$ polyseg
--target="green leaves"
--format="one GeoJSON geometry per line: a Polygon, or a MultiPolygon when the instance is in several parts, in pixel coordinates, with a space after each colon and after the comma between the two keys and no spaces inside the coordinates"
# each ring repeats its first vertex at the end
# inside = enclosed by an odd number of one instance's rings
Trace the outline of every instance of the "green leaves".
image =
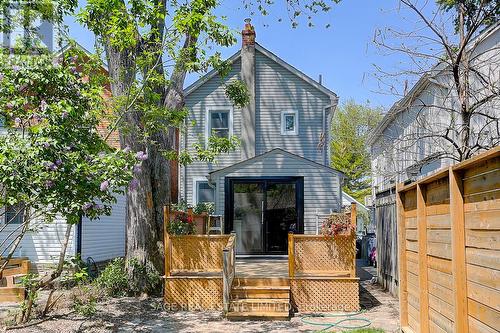
{"type": "Polygon", "coordinates": [[[5,133],[0,136],[0,182],[2,186],[0,200],[0,206],[22,204],[50,220],[56,215],[65,216],[69,224],[79,223],[79,216],[86,216],[93,219],[102,214],[110,214],[111,204],[116,201],[114,194],[123,193],[132,177],[132,168],[137,161],[131,153],[110,148],[96,130],[105,115],[105,106],[101,93],[102,89],[95,81],[86,79],[86,75],[98,75],[94,73],[86,73],[84,68],[78,65],[78,55],[69,53],[57,62],[50,55],[30,56],[0,56],[0,113],[6,121],[5,133]],[[104,190],[102,183],[108,184],[104,190]],[[77,67],[85,72],[78,71],[77,67]]]}
{"type": "Polygon", "coordinates": [[[232,101],[235,106],[242,108],[246,106],[250,101],[248,90],[244,82],[240,80],[231,80],[229,83],[225,84],[225,93],[228,98],[232,101]]]}
{"type": "Polygon", "coordinates": [[[346,174],[346,181],[344,190],[358,200],[369,194],[371,182],[370,173],[371,168],[370,163],[369,153],[366,146],[366,140],[369,133],[376,125],[381,118],[381,109],[372,108],[368,105],[359,105],[352,101],[348,101],[338,109],[333,117],[331,131],[332,135],[331,150],[331,166],[336,169],[340,170],[346,174]]]}

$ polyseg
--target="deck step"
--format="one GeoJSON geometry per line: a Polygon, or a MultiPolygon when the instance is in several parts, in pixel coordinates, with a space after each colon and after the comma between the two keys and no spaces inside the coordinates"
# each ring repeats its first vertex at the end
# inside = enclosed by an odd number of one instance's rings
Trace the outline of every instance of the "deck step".
{"type": "Polygon", "coordinates": [[[290,286],[237,286],[232,288],[232,298],[235,299],[289,299],[290,295],[290,286]]]}
{"type": "Polygon", "coordinates": [[[226,316],[228,320],[235,320],[233,321],[242,320],[290,320],[290,315],[288,311],[272,312],[263,311],[261,312],[229,312],[226,316]]]}
{"type": "Polygon", "coordinates": [[[290,286],[289,278],[282,278],[252,277],[236,277],[233,282],[233,286],[290,286]]]}
{"type": "Polygon", "coordinates": [[[235,312],[272,312],[270,313],[279,312],[290,312],[290,301],[288,298],[278,299],[255,298],[253,299],[240,299],[231,301],[230,311],[235,312]]]}

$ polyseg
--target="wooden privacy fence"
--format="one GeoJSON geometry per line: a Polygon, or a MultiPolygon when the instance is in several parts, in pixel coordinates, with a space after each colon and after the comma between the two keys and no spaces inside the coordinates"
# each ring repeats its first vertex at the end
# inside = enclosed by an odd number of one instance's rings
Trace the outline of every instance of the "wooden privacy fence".
{"type": "Polygon", "coordinates": [[[398,234],[400,290],[400,318],[403,332],[500,332],[500,147],[496,148],[414,183],[404,186],[398,185],[397,196],[398,234]]]}
{"type": "Polygon", "coordinates": [[[350,217],[353,232],[345,235],[328,236],[322,235],[305,235],[289,234],[288,243],[288,253],[290,285],[293,305],[301,312],[328,311],[359,311],[359,280],[356,276],[355,271],[356,238],[354,231],[356,227],[356,207],[354,203],[351,208],[350,217]]]}

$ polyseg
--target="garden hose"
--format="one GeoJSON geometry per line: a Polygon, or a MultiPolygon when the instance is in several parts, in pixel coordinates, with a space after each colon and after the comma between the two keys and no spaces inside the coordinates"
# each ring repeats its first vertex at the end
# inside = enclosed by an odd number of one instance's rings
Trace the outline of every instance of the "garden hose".
{"type": "Polygon", "coordinates": [[[325,327],[319,331],[324,332],[334,328],[349,329],[348,330],[364,328],[370,326],[371,322],[368,318],[354,317],[361,314],[364,312],[356,312],[352,313],[332,314],[320,314],[318,313],[305,315],[301,317],[301,321],[305,324],[319,326],[325,327]],[[313,318],[340,318],[342,317],[348,317],[343,319],[332,322],[319,322],[311,320],[313,318]],[[362,322],[359,324],[354,324],[346,325],[347,322],[362,322]]]}

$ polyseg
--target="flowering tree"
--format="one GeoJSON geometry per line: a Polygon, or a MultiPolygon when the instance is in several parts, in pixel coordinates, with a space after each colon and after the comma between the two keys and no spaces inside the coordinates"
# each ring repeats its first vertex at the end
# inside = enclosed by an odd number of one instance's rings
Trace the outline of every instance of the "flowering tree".
{"type": "Polygon", "coordinates": [[[89,73],[90,67],[77,66],[78,56],[68,54],[57,59],[49,55],[20,55],[12,56],[0,55],[0,120],[3,124],[0,137],[0,207],[7,207],[0,217],[10,219],[0,228],[1,233],[14,219],[21,220],[0,245],[1,255],[10,258],[26,233],[54,220],[55,216],[62,216],[67,222],[66,241],[63,245],[58,267],[52,278],[60,274],[72,225],[77,224],[82,216],[95,219],[104,214],[110,214],[116,194],[123,193],[133,178],[133,170],[138,168],[145,156],[142,152],[135,155],[130,151],[112,149],[99,134],[97,129],[100,119],[106,111],[102,93],[102,85],[98,82],[96,72],[89,73]]]}

